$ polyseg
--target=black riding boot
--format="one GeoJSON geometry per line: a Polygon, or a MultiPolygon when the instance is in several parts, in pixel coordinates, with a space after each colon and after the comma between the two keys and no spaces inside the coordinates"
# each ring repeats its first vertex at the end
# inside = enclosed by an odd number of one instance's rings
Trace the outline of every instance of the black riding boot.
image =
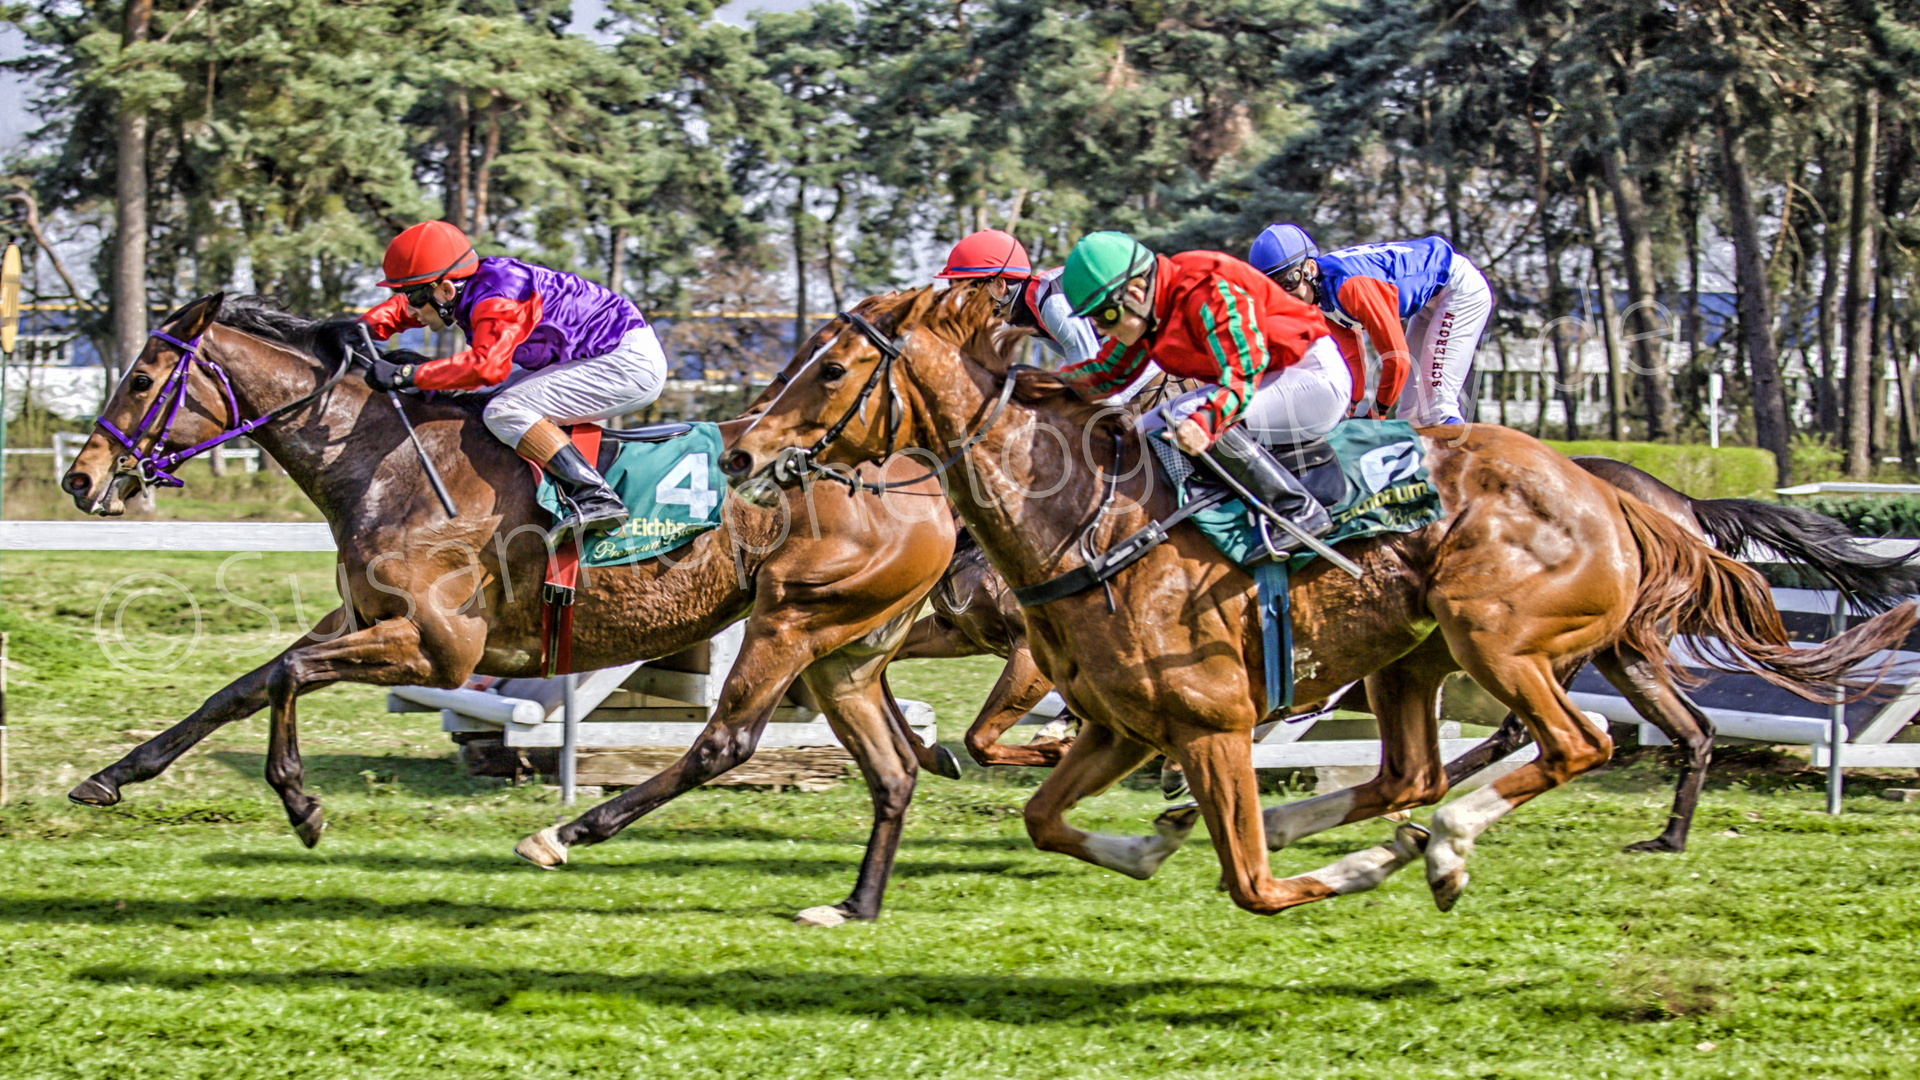
{"type": "Polygon", "coordinates": [[[1209,460],[1278,513],[1308,534],[1317,537],[1331,531],[1332,523],[1325,509],[1308,491],[1294,474],[1273,457],[1270,451],[1240,425],[1234,425],[1221,434],[1207,454],[1209,460]]]}
{"type": "Polygon", "coordinates": [[[585,459],[577,447],[569,443],[552,456],[544,467],[573,511],[557,524],[554,531],[555,539],[564,539],[574,528],[586,533],[617,530],[629,520],[629,513],[605,480],[585,459]]]}

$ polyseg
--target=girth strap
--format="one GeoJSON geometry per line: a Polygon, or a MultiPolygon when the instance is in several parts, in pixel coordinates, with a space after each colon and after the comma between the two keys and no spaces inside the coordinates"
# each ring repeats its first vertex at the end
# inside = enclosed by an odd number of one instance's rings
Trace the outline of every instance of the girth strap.
{"type": "Polygon", "coordinates": [[[1225,491],[1213,489],[1187,503],[1164,521],[1151,521],[1144,527],[1117,542],[1105,552],[1095,556],[1079,567],[1035,585],[1016,587],[1011,591],[1021,607],[1035,607],[1085,591],[1109,580],[1166,540],[1173,527],[1196,512],[1216,505],[1229,497],[1225,491]]]}

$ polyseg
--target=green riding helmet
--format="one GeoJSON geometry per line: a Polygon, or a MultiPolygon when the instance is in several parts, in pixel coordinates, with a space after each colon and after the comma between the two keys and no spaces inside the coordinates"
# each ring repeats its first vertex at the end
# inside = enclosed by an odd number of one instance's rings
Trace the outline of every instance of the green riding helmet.
{"type": "MultiPolygon", "coordinates": [[[[1060,281],[1062,289],[1072,306],[1072,313],[1077,316],[1091,315],[1110,299],[1119,304],[1119,292],[1131,279],[1151,274],[1157,264],[1152,251],[1127,234],[1111,231],[1090,233],[1079,241],[1068,256],[1060,281]]],[[[1112,319],[1103,320],[1110,323],[1118,320],[1117,311],[1112,319]]]]}

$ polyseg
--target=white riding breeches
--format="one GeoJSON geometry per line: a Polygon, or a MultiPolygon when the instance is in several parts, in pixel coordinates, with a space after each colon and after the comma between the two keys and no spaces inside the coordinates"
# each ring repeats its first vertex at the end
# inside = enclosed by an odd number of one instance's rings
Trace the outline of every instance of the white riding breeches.
{"type": "MultiPolygon", "coordinates": [[[[1299,363],[1268,372],[1259,379],[1242,420],[1250,433],[1267,446],[1283,446],[1314,442],[1326,436],[1347,414],[1352,394],[1352,376],[1333,338],[1325,335],[1312,343],[1299,363]]],[[[1177,425],[1199,408],[1217,387],[1206,386],[1182,395],[1142,419],[1142,431],[1154,430],[1167,422],[1177,425]],[[1161,419],[1163,410],[1171,421],[1161,419]]]]}
{"type": "Polygon", "coordinates": [[[643,408],[660,397],[667,374],[667,359],[652,328],[643,326],[627,332],[612,351],[597,357],[579,359],[534,370],[516,368],[491,396],[483,411],[483,420],[490,431],[509,447],[517,447],[528,431],[544,417],[562,425],[602,420],[643,408]]]}
{"type": "Polygon", "coordinates": [[[1414,315],[1407,328],[1407,343],[1414,357],[1396,416],[1418,425],[1433,425],[1465,421],[1462,395],[1472,368],[1475,352],[1493,308],[1493,297],[1484,276],[1462,255],[1454,253],[1449,283],[1414,315]]]}

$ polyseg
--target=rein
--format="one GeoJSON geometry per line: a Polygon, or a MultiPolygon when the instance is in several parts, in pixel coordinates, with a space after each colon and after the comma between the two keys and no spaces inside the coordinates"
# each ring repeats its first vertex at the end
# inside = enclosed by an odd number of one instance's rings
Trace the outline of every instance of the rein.
{"type": "Polygon", "coordinates": [[[863,490],[879,496],[893,489],[909,487],[943,475],[973,446],[979,443],[1001,415],[1015,390],[1017,366],[1008,370],[996,402],[980,425],[964,439],[955,451],[923,475],[902,481],[868,481],[816,461],[819,455],[838,439],[855,416],[864,413],[867,402],[883,380],[889,392],[885,456],[891,456],[898,438],[899,420],[904,407],[892,377],[893,362],[904,352],[898,342],[858,314],[844,311],[839,314],[878,350],[882,358],[847,411],[809,448],[790,447],[779,451],[771,465],[772,479],[783,484],[811,476],[847,485],[850,497],[863,490]]]}
{"type": "Polygon", "coordinates": [[[355,359],[349,350],[338,369],[312,392],[249,421],[239,421],[239,407],[227,373],[218,361],[198,355],[203,334],[184,342],[157,328],[149,336],[180,349],[180,356],[160,392],[130,436],[101,415],[95,422],[128,451],[137,464],[137,475],[143,486],[185,487],[185,483],[170,471],[205,451],[252,432],[318,398],[340,381],[355,359]],[[231,426],[214,437],[184,449],[161,454],[155,452],[167,440],[186,396],[188,379],[195,364],[210,370],[219,382],[227,404],[231,426]],[[164,408],[164,417],[159,431],[146,450],[139,449],[138,441],[161,415],[164,408]]]}

